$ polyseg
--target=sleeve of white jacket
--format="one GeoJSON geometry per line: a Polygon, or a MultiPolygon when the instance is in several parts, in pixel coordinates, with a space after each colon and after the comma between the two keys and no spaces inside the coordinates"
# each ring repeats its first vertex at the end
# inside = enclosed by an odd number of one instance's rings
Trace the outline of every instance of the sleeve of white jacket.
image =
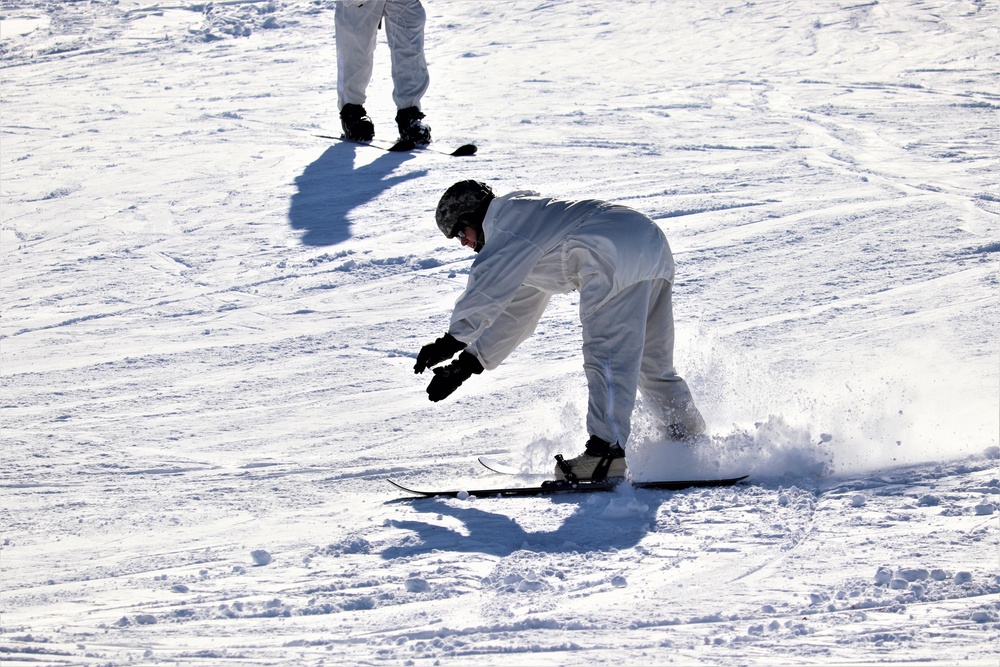
{"type": "Polygon", "coordinates": [[[497,340],[515,337],[522,326],[510,316],[504,317],[502,322],[497,321],[507,310],[530,273],[543,255],[543,250],[530,240],[506,230],[496,229],[470,271],[467,287],[457,301],[453,312],[449,333],[461,342],[473,343],[498,322],[501,329],[490,334],[497,340]]]}
{"type": "Polygon", "coordinates": [[[550,299],[549,294],[530,286],[521,286],[507,307],[488,329],[473,343],[466,350],[475,355],[487,370],[494,370],[521,343],[532,335],[550,299]]]}

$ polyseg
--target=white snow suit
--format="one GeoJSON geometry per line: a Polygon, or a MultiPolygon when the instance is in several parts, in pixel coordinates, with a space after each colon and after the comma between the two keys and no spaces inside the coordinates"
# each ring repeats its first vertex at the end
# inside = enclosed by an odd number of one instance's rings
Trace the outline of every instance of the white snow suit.
{"type": "Polygon", "coordinates": [[[373,74],[373,59],[379,25],[384,16],[387,41],[391,55],[391,72],[394,86],[393,99],[398,109],[420,106],[420,101],[430,84],[424,52],[424,27],[426,15],[420,0],[338,0],[335,11],[335,23],[338,70],[338,101],[340,110],[347,103],[363,105],[366,100],[366,90],[373,74]]]}
{"type": "Polygon", "coordinates": [[[676,374],[673,363],[674,337],[671,298],[674,264],[666,237],[651,219],[633,209],[596,200],[570,201],[544,198],[532,192],[520,191],[492,200],[483,223],[485,243],[471,268],[466,290],[457,300],[448,333],[465,343],[486,369],[494,369],[522,342],[532,334],[552,294],[579,291],[584,363],[589,391],[587,426],[589,434],[625,446],[631,431],[630,422],[638,387],[664,411],[665,424],[679,424],[692,433],[701,433],[705,427],[685,382],[676,374]]]}

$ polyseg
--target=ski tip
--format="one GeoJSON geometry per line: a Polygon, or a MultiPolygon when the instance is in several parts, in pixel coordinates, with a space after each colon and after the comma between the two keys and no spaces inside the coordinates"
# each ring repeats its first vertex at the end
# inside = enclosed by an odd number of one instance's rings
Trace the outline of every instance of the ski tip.
{"type": "Polygon", "coordinates": [[[471,156],[476,154],[478,150],[477,146],[473,144],[465,144],[460,146],[450,153],[453,156],[471,156]]]}
{"type": "Polygon", "coordinates": [[[521,470],[512,466],[510,466],[485,456],[478,457],[478,462],[484,467],[489,470],[500,474],[511,475],[517,475],[521,474],[521,470]]]}
{"type": "Polygon", "coordinates": [[[418,497],[429,497],[427,493],[417,490],[412,489],[401,484],[390,478],[388,478],[385,480],[395,487],[400,490],[418,497]]]}

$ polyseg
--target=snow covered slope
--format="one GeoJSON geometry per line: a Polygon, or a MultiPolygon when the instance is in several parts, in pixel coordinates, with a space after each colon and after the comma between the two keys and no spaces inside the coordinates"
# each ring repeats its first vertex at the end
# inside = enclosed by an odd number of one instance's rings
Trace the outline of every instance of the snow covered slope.
{"type": "MultiPolygon", "coordinates": [[[[0,654],[11,664],[411,664],[415,665],[952,663],[996,665],[1000,634],[998,257],[1000,253],[998,7],[986,1],[783,2],[428,0],[427,48],[433,84],[423,104],[439,146],[479,143],[477,158],[390,153],[315,137],[338,132],[332,0],[210,3],[9,2],[0,7],[0,409],[0,654]],[[418,347],[443,333],[472,258],[437,232],[432,211],[443,189],[464,177],[487,180],[500,192],[527,187],[553,196],[606,198],[644,210],[661,224],[677,256],[677,360],[711,426],[712,438],[694,449],[664,443],[640,404],[628,460],[636,478],[751,473],[750,486],[671,493],[634,490],[577,498],[402,501],[384,477],[455,488],[537,480],[557,453],[576,454],[583,445],[585,401],[575,298],[556,298],[536,332],[499,370],[474,378],[448,401],[431,405],[411,367],[418,347]],[[520,468],[521,477],[492,476],[475,462],[484,453],[520,468]]],[[[387,48],[381,43],[367,105],[382,139],[394,138],[387,48]]]]}

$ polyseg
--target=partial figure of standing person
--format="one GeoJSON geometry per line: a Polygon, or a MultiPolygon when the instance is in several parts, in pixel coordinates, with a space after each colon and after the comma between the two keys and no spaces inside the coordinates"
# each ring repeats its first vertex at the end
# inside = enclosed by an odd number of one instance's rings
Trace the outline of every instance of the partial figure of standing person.
{"type": "Polygon", "coordinates": [[[367,99],[367,89],[373,73],[373,63],[378,31],[384,23],[390,53],[393,88],[392,96],[398,111],[395,118],[401,139],[419,145],[428,145],[431,140],[431,129],[424,123],[420,103],[429,85],[428,69],[424,54],[424,30],[426,14],[420,0],[338,0],[335,9],[335,23],[338,71],[338,102],[344,138],[356,141],[369,141],[374,138],[374,125],[364,106],[367,99]]]}
{"type": "Polygon", "coordinates": [[[462,353],[448,365],[437,367],[427,390],[430,401],[442,401],[473,375],[494,369],[533,332],[552,295],[579,291],[584,363],[589,395],[586,425],[590,436],[583,454],[558,464],[555,477],[592,481],[626,476],[625,453],[637,391],[641,390],[658,411],[666,436],[685,440],[704,433],[705,425],[687,384],[675,371],[673,358],[674,338],[672,291],[675,269],[672,254],[663,232],[650,218],[630,208],[599,200],[566,200],[544,197],[529,191],[517,191],[498,198],[487,184],[472,180],[454,184],[440,197],[435,220],[444,235],[479,253],[469,272],[466,289],[456,302],[447,333],[419,351],[414,369],[417,374],[462,353]]]}

